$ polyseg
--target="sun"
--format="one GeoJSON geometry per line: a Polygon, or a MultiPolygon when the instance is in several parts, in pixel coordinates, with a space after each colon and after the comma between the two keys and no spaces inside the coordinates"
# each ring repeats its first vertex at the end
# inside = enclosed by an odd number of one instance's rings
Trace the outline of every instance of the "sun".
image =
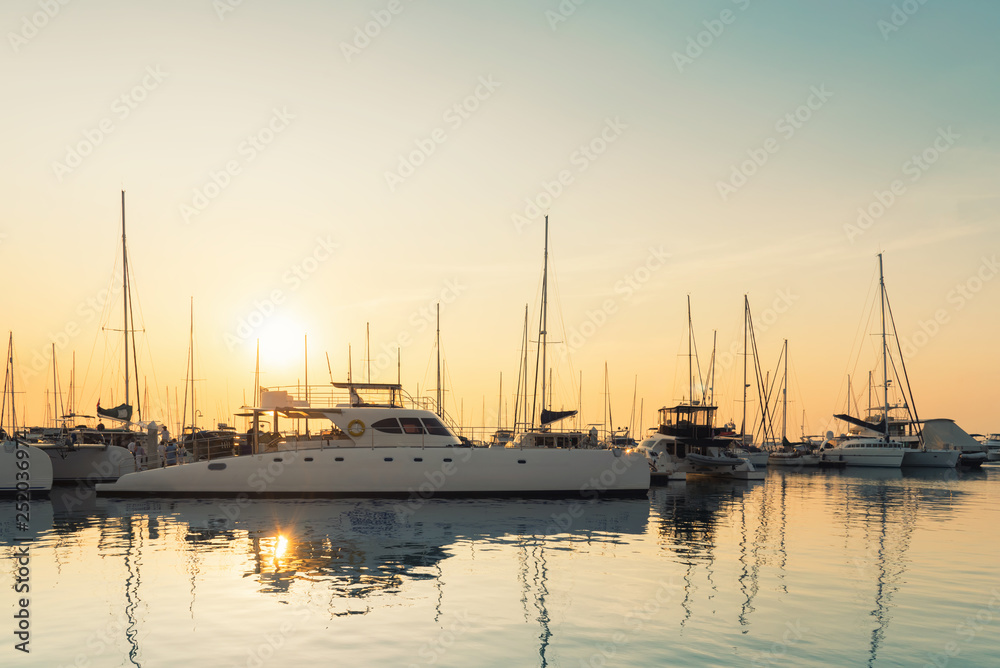
{"type": "Polygon", "coordinates": [[[281,385],[293,384],[304,375],[305,361],[305,341],[306,333],[301,323],[294,318],[282,317],[273,319],[262,325],[259,332],[260,368],[262,374],[266,374],[269,383],[261,382],[281,385]]]}

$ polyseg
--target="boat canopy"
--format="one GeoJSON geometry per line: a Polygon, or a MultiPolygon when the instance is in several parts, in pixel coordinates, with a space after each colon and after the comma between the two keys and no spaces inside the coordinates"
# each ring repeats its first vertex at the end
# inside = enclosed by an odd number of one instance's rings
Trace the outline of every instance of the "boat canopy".
{"type": "Polygon", "coordinates": [[[544,408],[541,412],[540,421],[542,425],[544,425],[570,417],[574,416],[578,413],[576,410],[560,411],[551,411],[544,408]]]}

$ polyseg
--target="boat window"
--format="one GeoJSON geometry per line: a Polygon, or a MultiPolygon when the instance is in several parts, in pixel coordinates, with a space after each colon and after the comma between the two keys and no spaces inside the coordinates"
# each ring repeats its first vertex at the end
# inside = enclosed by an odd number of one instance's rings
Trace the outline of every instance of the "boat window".
{"type": "Polygon", "coordinates": [[[421,462],[424,460],[420,457],[415,457],[414,460],[414,462],[421,462]]]}
{"type": "Polygon", "coordinates": [[[420,420],[420,418],[410,417],[402,417],[398,419],[402,425],[403,431],[407,434],[424,434],[425,432],[420,420]]]}
{"type": "Polygon", "coordinates": [[[211,463],[207,465],[209,470],[224,470],[228,466],[224,463],[211,463]]]}
{"type": "Polygon", "coordinates": [[[518,461],[517,459],[517,463],[521,464],[525,464],[526,462],[527,461],[523,459],[519,459],[518,461]]]}
{"type": "Polygon", "coordinates": [[[313,458],[311,457],[306,457],[305,456],[304,461],[310,462],[308,461],[313,461],[313,458]]]}
{"type": "Polygon", "coordinates": [[[393,460],[393,458],[391,457],[386,457],[385,456],[384,461],[388,462],[392,462],[393,460]]]}
{"type": "Polygon", "coordinates": [[[448,429],[440,421],[435,418],[423,418],[423,423],[426,428],[428,434],[440,436],[449,436],[451,435],[448,429]]]}
{"type": "Polygon", "coordinates": [[[401,434],[402,430],[396,418],[384,418],[386,419],[379,420],[371,424],[371,427],[376,430],[384,433],[397,434],[401,434]]]}
{"type": "Polygon", "coordinates": [[[444,458],[443,461],[446,462],[452,462],[452,458],[444,458]]]}
{"type": "Polygon", "coordinates": [[[340,462],[344,461],[344,458],[342,457],[335,457],[335,461],[340,462]]]}

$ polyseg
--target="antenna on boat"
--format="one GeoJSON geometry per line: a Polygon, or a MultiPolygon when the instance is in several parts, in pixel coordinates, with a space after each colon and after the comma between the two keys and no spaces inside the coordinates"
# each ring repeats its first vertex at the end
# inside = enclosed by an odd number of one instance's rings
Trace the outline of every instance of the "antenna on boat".
{"type": "Polygon", "coordinates": [[[333,383],[334,382],[332,374],[332,368],[331,366],[328,352],[326,352],[325,355],[328,368],[328,375],[329,373],[331,383],[333,383]]]}

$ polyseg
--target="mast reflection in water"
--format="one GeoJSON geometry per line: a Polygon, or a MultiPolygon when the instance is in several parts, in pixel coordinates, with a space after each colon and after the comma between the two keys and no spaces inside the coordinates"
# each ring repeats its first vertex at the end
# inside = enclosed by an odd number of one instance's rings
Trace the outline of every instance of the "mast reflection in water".
{"type": "MultiPolygon", "coordinates": [[[[656,487],[647,500],[572,501],[432,500],[414,508],[389,500],[262,501],[81,499],[71,487],[31,504],[31,525],[23,531],[0,519],[0,544],[12,555],[16,538],[30,550],[31,654],[17,655],[17,666],[171,665],[278,666],[293,664],[380,666],[812,665],[873,666],[941,664],[996,665],[1000,660],[994,624],[1000,624],[1000,596],[992,538],[983,528],[999,522],[997,469],[977,473],[874,471],[771,472],[765,482],[706,482],[656,487]],[[978,619],[978,629],[959,633],[968,618],[978,619]]],[[[16,570],[8,568],[0,578],[0,589],[13,593],[16,570]]],[[[4,504],[0,518],[13,518],[13,508],[4,504]]]]}

